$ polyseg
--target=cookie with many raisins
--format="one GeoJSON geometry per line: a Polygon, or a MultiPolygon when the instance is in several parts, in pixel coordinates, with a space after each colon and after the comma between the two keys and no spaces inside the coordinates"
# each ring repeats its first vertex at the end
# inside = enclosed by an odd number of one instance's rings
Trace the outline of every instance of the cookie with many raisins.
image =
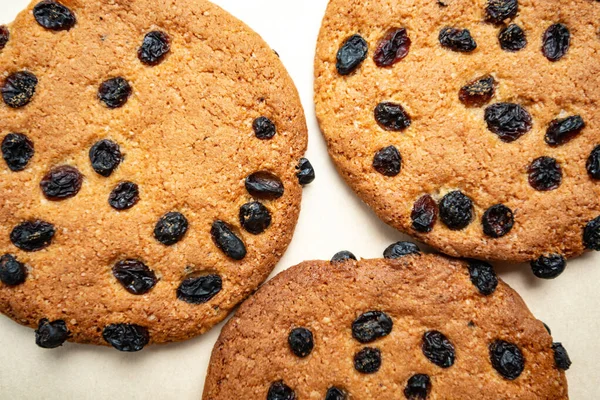
{"type": "Polygon", "coordinates": [[[355,260],[351,258],[334,262],[310,261],[291,268],[264,285],[253,297],[244,303],[234,317],[224,328],[214,348],[204,391],[203,400],[222,400],[238,398],[275,400],[318,399],[504,399],[539,399],[568,400],[568,388],[564,371],[571,365],[568,353],[560,343],[554,343],[544,324],[533,316],[517,293],[497,278],[491,265],[478,261],[460,261],[432,255],[409,255],[393,260],[355,260]]]}
{"type": "Polygon", "coordinates": [[[176,6],[150,0],[109,1],[36,0],[9,25],[0,29],[0,95],[0,311],[22,324],[37,328],[36,341],[42,347],[55,349],[67,341],[110,345],[121,351],[137,352],[149,344],[183,340],[205,332],[220,321],[266,279],[289,244],[299,215],[302,186],[314,180],[313,166],[303,157],[307,143],[307,128],[297,91],[277,56],[256,33],[212,3],[202,0],[177,0],[176,6]]]}
{"type": "Polygon", "coordinates": [[[568,259],[589,250],[600,250],[600,112],[597,105],[600,101],[600,2],[585,0],[488,0],[416,1],[390,0],[331,0],[321,28],[315,63],[315,98],[317,115],[331,155],[343,177],[355,191],[385,222],[452,256],[534,263],[543,257],[568,259]]]}

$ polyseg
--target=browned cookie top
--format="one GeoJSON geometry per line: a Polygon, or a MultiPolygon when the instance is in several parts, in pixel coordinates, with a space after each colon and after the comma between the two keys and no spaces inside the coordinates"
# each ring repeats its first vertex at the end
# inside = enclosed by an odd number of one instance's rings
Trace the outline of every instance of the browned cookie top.
{"type": "Polygon", "coordinates": [[[585,0],[443,0],[331,0],[319,36],[315,65],[317,114],[331,154],[342,176],[384,221],[451,255],[514,261],[530,261],[542,256],[577,256],[587,249],[600,250],[600,112],[597,105],[600,100],[600,2],[585,0]]]}

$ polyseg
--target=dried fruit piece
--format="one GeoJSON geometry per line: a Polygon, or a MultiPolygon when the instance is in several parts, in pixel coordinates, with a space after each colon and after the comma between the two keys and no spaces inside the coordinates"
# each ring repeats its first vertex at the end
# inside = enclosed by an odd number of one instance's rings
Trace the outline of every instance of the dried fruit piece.
{"type": "Polygon", "coordinates": [[[132,93],[132,89],[128,81],[121,77],[117,77],[108,80],[102,83],[99,88],[98,97],[108,108],[113,109],[121,107],[126,103],[132,93]]]}
{"type": "Polygon", "coordinates": [[[305,328],[294,328],[290,333],[288,337],[288,343],[292,352],[298,357],[303,358],[307,357],[312,351],[314,347],[314,342],[313,335],[311,331],[305,328]]]}
{"type": "Polygon", "coordinates": [[[187,218],[182,214],[178,212],[169,212],[161,217],[155,226],[154,233],[155,239],[161,243],[168,246],[173,245],[181,240],[185,235],[189,226],[187,218]]]}
{"type": "Polygon", "coordinates": [[[600,217],[597,217],[586,224],[583,234],[583,241],[586,248],[591,250],[600,251],[600,217]]]}
{"type": "Polygon", "coordinates": [[[18,261],[13,255],[9,254],[4,254],[0,259],[0,281],[4,284],[10,286],[16,286],[21,284],[25,282],[27,275],[27,270],[24,264],[18,261]]]}
{"type": "Polygon", "coordinates": [[[49,171],[42,179],[40,183],[41,190],[46,198],[53,201],[62,200],[76,196],[82,187],[83,175],[75,168],[71,166],[59,166],[49,171]]]}
{"type": "Polygon", "coordinates": [[[126,210],[134,206],[139,200],[139,190],[138,185],[132,182],[125,181],[118,184],[109,195],[109,204],[115,209],[120,211],[122,210],[126,210]]]}
{"type": "Polygon", "coordinates": [[[255,136],[259,139],[265,140],[273,138],[277,132],[275,124],[269,119],[267,117],[261,116],[253,121],[253,129],[255,133],[255,136]]]}
{"type": "Polygon", "coordinates": [[[278,381],[271,384],[271,385],[267,394],[267,400],[296,400],[297,398],[295,392],[288,386],[282,381],[278,381]]]}
{"type": "Polygon", "coordinates": [[[600,145],[597,145],[592,151],[589,156],[586,164],[586,168],[588,173],[591,178],[596,180],[600,180],[600,145]]]}
{"type": "Polygon", "coordinates": [[[411,242],[404,241],[400,241],[392,244],[386,248],[383,254],[385,259],[398,259],[405,256],[415,254],[420,254],[421,252],[418,246],[411,242]]]}
{"type": "Polygon", "coordinates": [[[428,233],[432,231],[437,220],[438,208],[436,201],[429,195],[424,195],[415,202],[411,214],[412,226],[417,232],[428,233]]]}
{"type": "Polygon", "coordinates": [[[564,57],[568,51],[570,46],[570,31],[564,24],[558,23],[550,26],[544,33],[542,51],[545,57],[552,62],[558,61],[564,57]]]}
{"type": "Polygon", "coordinates": [[[10,37],[10,33],[8,27],[7,27],[3,25],[1,26],[0,27],[0,50],[1,50],[5,47],[8,42],[10,37]]]}
{"type": "Polygon", "coordinates": [[[448,193],[442,199],[440,203],[440,218],[445,225],[452,230],[461,230],[467,227],[473,220],[473,203],[471,199],[460,191],[456,190],[448,193]]]}
{"type": "Polygon", "coordinates": [[[43,0],[34,7],[33,12],[34,17],[38,24],[47,29],[55,31],[68,30],[74,26],[76,22],[76,18],[70,9],[63,5],[53,0],[43,0]]]}
{"type": "Polygon", "coordinates": [[[544,156],[536,159],[531,163],[528,169],[529,179],[530,186],[539,191],[548,191],[557,189],[562,182],[562,168],[556,159],[544,156]]]}
{"type": "Polygon", "coordinates": [[[92,167],[96,173],[102,176],[107,177],[111,176],[114,171],[122,161],[122,156],[119,145],[113,141],[106,139],[99,141],[92,146],[89,152],[89,157],[92,167]]]}
{"type": "Polygon", "coordinates": [[[499,372],[503,377],[509,380],[513,380],[519,377],[524,370],[525,360],[521,351],[516,345],[502,340],[495,340],[489,347],[491,363],[495,370],[499,372]]]}
{"type": "Polygon", "coordinates": [[[10,238],[11,242],[17,247],[23,251],[32,252],[38,251],[50,245],[55,233],[55,229],[53,225],[44,221],[38,220],[24,222],[18,225],[11,231],[10,238]]]}
{"type": "Polygon", "coordinates": [[[492,76],[488,75],[483,77],[482,77],[475,80],[462,87],[459,93],[459,100],[468,107],[480,107],[488,103],[494,97],[496,82],[492,76]]]}
{"type": "Polygon", "coordinates": [[[112,324],[105,327],[102,334],[104,340],[116,349],[120,351],[129,352],[136,352],[142,350],[149,342],[149,331],[144,327],[134,324],[118,323],[120,324],[112,324]]]}
{"type": "Polygon", "coordinates": [[[340,75],[348,75],[356,70],[366,58],[368,53],[368,44],[360,35],[356,34],[347,39],[342,45],[338,51],[337,56],[336,69],[340,75]]]}
{"type": "Polygon", "coordinates": [[[239,216],[242,227],[247,231],[253,234],[259,234],[265,231],[271,224],[272,219],[270,211],[261,203],[254,201],[256,202],[245,203],[240,209],[239,216]]]}
{"type": "Polygon", "coordinates": [[[346,400],[349,398],[348,397],[345,391],[339,388],[335,387],[330,387],[327,391],[325,398],[325,400],[346,400]]]}
{"type": "Polygon", "coordinates": [[[374,111],[374,117],[378,124],[384,129],[390,131],[402,131],[408,128],[412,123],[411,118],[406,112],[404,108],[399,104],[391,102],[382,102],[377,105],[374,111]]]}
{"type": "Polygon", "coordinates": [[[283,196],[284,192],[284,186],[281,180],[272,173],[264,171],[259,171],[248,176],[245,181],[245,186],[249,194],[258,199],[269,200],[277,199],[283,196]]]}
{"type": "Polygon", "coordinates": [[[488,296],[495,292],[498,285],[498,278],[492,265],[486,262],[478,260],[469,260],[468,264],[468,268],[471,281],[481,294],[488,296]]]}
{"type": "Polygon", "coordinates": [[[221,251],[227,256],[235,260],[242,260],[247,254],[246,248],[243,242],[231,229],[225,222],[218,220],[213,223],[211,230],[211,235],[214,242],[221,251]]]}
{"type": "Polygon", "coordinates": [[[367,347],[361,350],[355,354],[354,359],[354,366],[357,371],[364,374],[369,374],[376,373],[380,369],[382,361],[381,357],[381,353],[380,349],[367,347]]]}
{"type": "Polygon", "coordinates": [[[486,108],[485,113],[485,120],[490,131],[498,135],[501,140],[509,143],[518,139],[523,135],[531,130],[533,123],[532,118],[528,111],[518,104],[510,103],[496,103],[486,108]]]}
{"type": "Polygon", "coordinates": [[[518,0],[488,0],[485,10],[486,14],[486,21],[496,24],[501,24],[507,19],[515,17],[518,11],[518,0]]]}
{"type": "Polygon", "coordinates": [[[411,376],[408,381],[406,386],[404,390],[404,394],[407,399],[412,400],[425,400],[431,390],[431,381],[429,376],[425,374],[418,374],[411,376]]]}
{"type": "Polygon", "coordinates": [[[556,119],[551,122],[547,130],[545,138],[546,143],[552,146],[562,145],[568,142],[576,136],[580,134],[585,127],[585,123],[582,117],[577,115],[561,119],[556,119]]]}
{"type": "Polygon", "coordinates": [[[123,286],[130,293],[137,295],[141,295],[150,291],[157,284],[157,278],[154,272],[140,260],[128,259],[117,262],[114,266],[112,270],[114,276],[123,286]]]}
{"type": "Polygon", "coordinates": [[[375,155],[373,161],[373,166],[376,171],[385,176],[391,177],[395,176],[399,174],[401,170],[402,158],[399,152],[396,147],[392,146],[388,146],[378,151],[375,155]]]}
{"type": "Polygon", "coordinates": [[[142,63],[151,66],[155,66],[162,62],[170,50],[170,38],[166,33],[159,31],[151,31],[145,35],[141,46],[138,50],[138,57],[142,63]]]}
{"type": "Polygon", "coordinates": [[[309,160],[305,158],[301,158],[296,168],[297,172],[296,175],[300,184],[303,185],[307,185],[313,182],[315,178],[315,172],[313,167],[309,160]]]}
{"type": "Polygon", "coordinates": [[[51,322],[46,318],[39,320],[38,327],[35,331],[35,340],[37,345],[42,348],[51,349],[62,346],[66,340],[70,337],[71,333],[68,329],[64,320],[56,320],[51,322]]]}
{"type": "Polygon", "coordinates": [[[11,171],[16,172],[24,170],[33,156],[34,154],[34,145],[26,135],[18,133],[10,133],[4,137],[1,147],[3,158],[11,171]]]}
{"type": "Polygon", "coordinates": [[[388,67],[400,61],[406,57],[409,51],[411,44],[411,40],[408,36],[405,28],[391,29],[380,42],[374,54],[374,58],[375,64],[379,67],[388,67]]]}
{"type": "Polygon", "coordinates": [[[525,48],[528,44],[526,35],[523,29],[519,26],[515,24],[510,24],[510,25],[500,30],[498,37],[499,42],[502,49],[506,51],[515,52],[519,51],[525,48]]]}
{"type": "Polygon", "coordinates": [[[428,331],[423,336],[423,343],[422,347],[423,353],[431,362],[442,368],[449,368],[454,364],[455,358],[455,350],[453,345],[444,334],[438,331],[428,331]]]}
{"type": "Polygon", "coordinates": [[[339,263],[343,263],[350,260],[357,260],[356,256],[352,253],[348,251],[340,251],[333,256],[330,262],[333,264],[339,263]]]}
{"type": "Polygon", "coordinates": [[[565,257],[559,254],[547,254],[549,255],[544,255],[533,261],[531,263],[532,270],[535,276],[542,279],[554,279],[563,273],[566,267],[566,261],[565,257]]]}
{"type": "Polygon", "coordinates": [[[216,296],[222,289],[222,280],[220,276],[215,274],[206,275],[197,277],[191,277],[184,280],[180,285],[177,291],[177,298],[191,304],[202,304],[206,303],[216,296]]]}
{"type": "Polygon", "coordinates": [[[568,354],[562,343],[557,342],[552,344],[552,348],[554,352],[554,358],[556,367],[561,370],[568,370],[572,364],[572,363],[568,354]]]}
{"type": "Polygon", "coordinates": [[[33,73],[26,71],[19,71],[11,74],[6,77],[2,86],[0,89],[4,101],[6,105],[12,108],[21,108],[28,104],[32,99],[35,93],[38,82],[37,78],[33,73]]]}
{"type": "Polygon", "coordinates": [[[393,326],[393,321],[386,313],[379,311],[369,311],[359,316],[352,324],[352,337],[362,343],[369,343],[386,336],[391,333],[393,326]]]}
{"type": "Polygon", "coordinates": [[[439,41],[442,46],[451,50],[459,52],[469,53],[473,51],[478,47],[475,41],[472,37],[470,31],[467,29],[461,29],[446,27],[441,30],[439,36],[439,41]]]}
{"type": "Polygon", "coordinates": [[[482,220],[483,230],[486,235],[493,238],[499,238],[504,236],[510,232],[514,225],[514,215],[511,209],[502,204],[498,204],[487,209],[483,215],[482,220]]]}

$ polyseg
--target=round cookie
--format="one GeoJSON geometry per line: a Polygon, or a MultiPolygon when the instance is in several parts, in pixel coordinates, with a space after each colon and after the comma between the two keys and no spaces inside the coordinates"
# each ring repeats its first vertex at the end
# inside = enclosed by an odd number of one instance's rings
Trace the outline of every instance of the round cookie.
{"type": "Polygon", "coordinates": [[[378,0],[367,2],[356,0],[330,0],[320,33],[315,62],[315,98],[317,115],[331,155],[344,179],[383,221],[452,256],[521,262],[576,256],[589,249],[600,251],[600,113],[596,105],[600,100],[600,2],[582,0],[568,2],[540,0],[378,0]]]}
{"type": "Polygon", "coordinates": [[[474,261],[470,263],[431,255],[412,255],[393,260],[369,260],[337,262],[310,261],[291,268],[267,283],[250,299],[244,303],[224,328],[214,348],[203,395],[204,400],[243,398],[276,400],[315,399],[456,399],[461,398],[568,399],[568,387],[563,369],[568,368],[568,358],[561,344],[554,343],[543,323],[534,318],[518,294],[497,278],[489,264],[474,261]]]}
{"type": "Polygon", "coordinates": [[[309,162],[302,158],[308,141],[305,120],[296,88],[273,50],[251,29],[212,3],[201,0],[93,0],[35,1],[8,26],[9,38],[0,55],[0,110],[2,153],[0,167],[0,311],[19,322],[37,328],[36,339],[41,347],[57,347],[67,339],[75,342],[111,345],[122,351],[136,351],[148,344],[183,340],[205,332],[220,321],[266,279],[291,240],[300,208],[302,186],[315,177],[309,162]]]}

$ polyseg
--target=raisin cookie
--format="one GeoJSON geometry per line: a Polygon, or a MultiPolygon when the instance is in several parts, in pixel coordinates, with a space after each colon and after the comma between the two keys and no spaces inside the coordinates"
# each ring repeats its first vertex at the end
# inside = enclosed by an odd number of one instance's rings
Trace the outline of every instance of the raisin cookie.
{"type": "Polygon", "coordinates": [[[458,256],[518,262],[533,261],[543,265],[547,277],[554,261],[564,266],[565,258],[576,256],[587,250],[600,250],[600,112],[597,105],[600,101],[600,2],[585,0],[562,1],[556,0],[371,0],[331,0],[321,29],[315,63],[315,97],[317,114],[331,155],[344,179],[385,222],[452,256],[458,256]]]}
{"type": "Polygon", "coordinates": [[[431,255],[410,255],[392,260],[375,260],[324,262],[316,261],[306,262],[284,272],[264,286],[244,304],[223,330],[213,352],[203,398],[207,400],[242,398],[276,400],[317,399],[493,399],[568,399],[568,389],[564,371],[571,363],[563,346],[553,342],[543,323],[534,318],[518,294],[498,279],[490,265],[479,261],[464,262],[431,255]]]}
{"type": "Polygon", "coordinates": [[[4,30],[7,40],[0,54],[0,110],[2,154],[0,165],[0,311],[19,322],[37,328],[36,339],[41,347],[57,347],[67,339],[77,342],[111,345],[120,350],[137,351],[149,343],[178,341],[203,333],[221,320],[265,280],[290,242],[300,209],[301,187],[315,176],[308,161],[301,158],[307,146],[307,128],[296,88],[275,53],[252,30],[210,2],[199,0],[59,0],[36,1],[4,30]]]}

